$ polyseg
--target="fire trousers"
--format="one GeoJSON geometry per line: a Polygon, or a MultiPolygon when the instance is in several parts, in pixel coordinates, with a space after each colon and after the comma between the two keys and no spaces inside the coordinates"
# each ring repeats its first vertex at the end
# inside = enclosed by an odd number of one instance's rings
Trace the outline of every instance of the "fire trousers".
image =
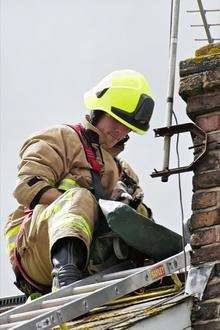
{"type": "MultiPolygon", "coordinates": [[[[112,241],[106,233],[110,230],[105,220],[101,214],[98,204],[94,196],[89,190],[79,187],[75,187],[69,189],[49,206],[39,205],[35,206],[33,213],[22,218],[20,222],[8,229],[6,233],[6,237],[8,241],[8,249],[14,271],[16,267],[15,259],[19,259],[19,263],[26,276],[35,284],[50,288],[52,281],[52,275],[51,250],[55,243],[60,239],[67,237],[76,237],[80,239],[84,242],[87,249],[87,261],[86,266],[92,272],[100,271],[111,266],[119,261],[114,254],[112,241]]],[[[148,216],[146,208],[141,203],[137,211],[148,218],[148,216]]]]}
{"type": "Polygon", "coordinates": [[[48,206],[38,205],[34,208],[33,215],[23,222],[16,238],[16,246],[17,252],[20,257],[21,265],[28,276],[35,282],[46,286],[50,286],[52,281],[51,273],[52,269],[51,258],[50,252],[54,244],[60,239],[66,237],[76,237],[82,240],[85,244],[87,248],[87,263],[89,256],[89,252],[92,240],[94,228],[98,215],[98,205],[96,199],[88,189],[76,187],[68,190],[54,202],[48,206]]]}

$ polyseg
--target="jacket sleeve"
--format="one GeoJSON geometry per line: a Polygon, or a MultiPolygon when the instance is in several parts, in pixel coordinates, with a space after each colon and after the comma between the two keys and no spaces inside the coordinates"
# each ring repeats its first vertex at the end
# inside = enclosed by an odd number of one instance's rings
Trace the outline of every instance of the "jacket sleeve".
{"type": "Polygon", "coordinates": [[[64,125],[58,125],[33,135],[24,143],[19,154],[21,159],[18,169],[18,178],[16,187],[14,191],[14,196],[20,204],[21,204],[32,209],[39,201],[43,193],[52,188],[68,173],[74,156],[74,145],[76,145],[76,134],[73,134],[72,129],[64,125]]]}

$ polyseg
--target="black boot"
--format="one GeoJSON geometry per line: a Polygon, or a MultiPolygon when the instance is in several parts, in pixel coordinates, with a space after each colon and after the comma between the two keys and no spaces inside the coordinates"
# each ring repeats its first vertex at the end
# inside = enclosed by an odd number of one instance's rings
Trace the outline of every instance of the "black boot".
{"type": "Polygon", "coordinates": [[[82,279],[82,278],[86,277],[85,276],[82,270],[85,267],[87,251],[84,242],[77,238],[68,237],[61,239],[55,244],[52,250],[51,257],[53,268],[52,274],[53,278],[52,290],[55,291],[60,288],[82,279]]]}

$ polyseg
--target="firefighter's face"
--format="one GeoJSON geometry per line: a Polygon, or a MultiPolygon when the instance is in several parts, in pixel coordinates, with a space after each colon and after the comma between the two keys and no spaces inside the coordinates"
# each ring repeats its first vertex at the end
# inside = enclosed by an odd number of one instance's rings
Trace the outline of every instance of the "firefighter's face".
{"type": "Polygon", "coordinates": [[[105,141],[106,145],[108,148],[112,148],[130,132],[130,129],[116,120],[112,117],[106,114],[104,114],[100,119],[97,124],[96,127],[105,134],[105,141]]]}

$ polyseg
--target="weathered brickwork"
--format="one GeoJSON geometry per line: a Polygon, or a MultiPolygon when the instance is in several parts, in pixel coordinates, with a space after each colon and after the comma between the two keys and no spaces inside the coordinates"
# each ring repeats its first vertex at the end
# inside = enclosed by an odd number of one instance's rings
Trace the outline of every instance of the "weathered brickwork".
{"type": "Polygon", "coordinates": [[[218,277],[214,277],[207,286],[204,292],[204,293],[203,297],[205,301],[206,300],[215,298],[220,297],[220,278],[218,277]]]}
{"type": "Polygon", "coordinates": [[[217,205],[217,202],[220,197],[220,191],[208,191],[204,192],[196,193],[193,195],[192,202],[192,211],[197,210],[211,207],[217,205]]]}
{"type": "Polygon", "coordinates": [[[212,170],[220,170],[220,150],[218,149],[213,150],[209,151],[204,159],[202,159],[201,163],[198,165],[197,169],[197,173],[206,172],[212,170]]]}
{"type": "Polygon", "coordinates": [[[220,318],[215,320],[210,321],[206,322],[208,321],[202,321],[194,323],[194,325],[193,329],[196,330],[220,330],[220,318]]]}
{"type": "Polygon", "coordinates": [[[219,308],[220,298],[218,299],[214,299],[208,300],[204,302],[197,304],[195,304],[192,313],[192,319],[206,320],[215,319],[220,317],[220,310],[219,308]]]}
{"type": "Polygon", "coordinates": [[[204,128],[202,129],[206,132],[209,132],[218,131],[220,127],[220,112],[216,113],[215,113],[204,116],[204,115],[196,117],[195,122],[199,127],[204,128]]]}
{"type": "Polygon", "coordinates": [[[206,114],[211,113],[215,111],[220,111],[220,93],[216,92],[209,92],[211,93],[206,93],[202,95],[197,95],[193,97],[188,97],[187,102],[187,113],[188,115],[192,120],[196,118],[196,116],[203,115],[205,111],[206,114]]]}
{"type": "Polygon", "coordinates": [[[201,248],[195,249],[193,251],[191,259],[192,259],[192,264],[195,265],[199,265],[203,263],[208,262],[219,261],[220,259],[220,243],[214,243],[204,246],[199,247],[201,248]]]}
{"type": "Polygon", "coordinates": [[[214,243],[220,243],[220,225],[216,225],[218,226],[212,226],[208,228],[204,228],[200,229],[194,231],[191,237],[191,244],[193,248],[197,248],[202,246],[207,245],[214,243]]]}
{"type": "Polygon", "coordinates": [[[205,321],[195,322],[193,328],[195,330],[220,330],[220,318],[217,319],[209,321],[205,321]]]}
{"type": "MultiPolygon", "coordinates": [[[[185,60],[180,63],[180,86],[179,93],[187,104],[186,113],[192,121],[206,132],[208,136],[207,153],[194,170],[192,208],[193,213],[189,222],[189,227],[191,235],[191,245],[193,250],[191,261],[193,265],[197,266],[205,263],[214,262],[216,263],[204,292],[202,301],[194,299],[191,317],[193,329],[200,330],[220,330],[220,43],[204,47],[196,51],[195,58],[185,60]]],[[[195,146],[201,144],[200,138],[194,138],[193,142],[195,146]]],[[[201,147],[197,147],[194,153],[196,157],[201,150],[201,147]]]]}
{"type": "Polygon", "coordinates": [[[215,70],[216,68],[220,68],[220,54],[212,54],[214,55],[207,56],[203,56],[199,58],[197,56],[198,60],[196,62],[194,58],[193,59],[189,59],[181,62],[180,65],[180,77],[188,76],[194,74],[203,72],[209,70],[215,70]]]}
{"type": "Polygon", "coordinates": [[[199,212],[194,212],[191,218],[190,225],[190,232],[192,232],[197,229],[216,225],[219,224],[220,224],[220,212],[219,208],[217,209],[203,212],[197,211],[199,212]]]}
{"type": "Polygon", "coordinates": [[[181,79],[180,92],[181,97],[185,100],[190,96],[192,97],[205,92],[203,91],[210,92],[214,92],[215,90],[220,88],[220,68],[215,69],[217,70],[210,70],[202,72],[203,73],[194,74],[184,77],[181,79]]]}
{"type": "Polygon", "coordinates": [[[214,187],[219,187],[220,185],[220,170],[213,171],[207,172],[200,174],[196,175],[196,170],[193,179],[193,188],[195,192],[200,189],[206,189],[214,187]]]}

